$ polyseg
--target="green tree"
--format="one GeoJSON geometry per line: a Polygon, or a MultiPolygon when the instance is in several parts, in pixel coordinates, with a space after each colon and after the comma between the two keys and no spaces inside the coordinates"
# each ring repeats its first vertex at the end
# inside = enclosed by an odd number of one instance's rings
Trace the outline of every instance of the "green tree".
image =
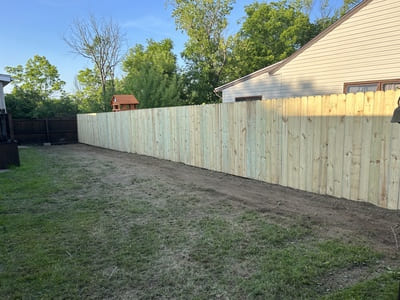
{"type": "Polygon", "coordinates": [[[229,70],[227,75],[228,79],[234,79],[245,75],[284,59],[289,56],[312,38],[315,33],[315,29],[311,23],[307,15],[290,5],[285,1],[281,2],[261,3],[253,3],[245,8],[246,17],[239,32],[236,36],[229,66],[229,70]]]}
{"type": "Polygon", "coordinates": [[[342,16],[357,5],[361,3],[363,1],[361,0],[343,0],[343,5],[340,7],[339,12],[340,16],[342,16]]]}
{"type": "Polygon", "coordinates": [[[32,118],[64,118],[71,117],[75,116],[78,112],[78,105],[73,99],[68,96],[64,95],[58,99],[46,99],[42,101],[38,102],[38,104],[32,114],[32,118]]]}
{"type": "Polygon", "coordinates": [[[98,80],[98,76],[97,71],[88,68],[79,71],[75,81],[76,92],[74,96],[78,105],[79,111],[84,112],[99,112],[104,111],[104,104],[101,85],[98,80]]]}
{"type": "Polygon", "coordinates": [[[38,93],[39,92],[20,89],[16,89],[13,93],[5,95],[7,111],[12,114],[13,119],[24,119],[47,118],[72,117],[76,115],[78,111],[77,103],[67,96],[63,95],[58,99],[51,99],[38,93]]]}
{"type": "Polygon", "coordinates": [[[11,113],[12,117],[16,119],[29,119],[34,118],[36,108],[40,102],[45,101],[46,98],[41,95],[35,91],[29,91],[16,88],[11,94],[5,94],[5,100],[8,113],[11,113]]]}
{"type": "Polygon", "coordinates": [[[185,79],[186,93],[189,98],[187,102],[192,103],[215,102],[219,100],[213,92],[213,89],[221,83],[222,75],[227,62],[228,52],[228,40],[224,35],[224,31],[227,25],[227,17],[230,13],[233,7],[234,0],[175,0],[171,2],[173,9],[172,14],[178,29],[186,33],[189,38],[185,45],[182,55],[186,61],[187,65],[186,69],[187,75],[185,79]]]}
{"type": "Polygon", "coordinates": [[[123,80],[122,87],[125,93],[134,94],[139,101],[141,108],[147,108],[176,105],[180,105],[180,81],[177,72],[176,57],[173,53],[173,42],[169,39],[165,39],[159,42],[148,40],[146,47],[139,44],[129,50],[128,54],[123,62],[123,69],[127,74],[123,80]]]}
{"type": "Polygon", "coordinates": [[[46,98],[58,93],[64,93],[63,86],[66,84],[60,78],[57,68],[49,62],[45,56],[36,55],[28,60],[23,68],[22,64],[15,67],[6,66],[5,69],[13,78],[14,90],[19,89],[25,92],[31,92],[36,93],[46,98]]]}

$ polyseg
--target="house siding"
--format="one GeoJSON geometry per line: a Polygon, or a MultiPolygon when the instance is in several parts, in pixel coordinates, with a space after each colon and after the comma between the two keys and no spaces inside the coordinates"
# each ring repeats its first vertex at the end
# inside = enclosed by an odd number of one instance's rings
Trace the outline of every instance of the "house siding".
{"type": "Polygon", "coordinates": [[[234,101],[235,97],[244,96],[250,96],[257,91],[264,99],[286,97],[325,94],[342,93],[344,82],[351,82],[400,78],[400,37],[397,32],[400,27],[400,0],[373,0],[353,15],[284,65],[274,74],[265,74],[233,86],[223,91],[223,98],[224,102],[234,101]]]}

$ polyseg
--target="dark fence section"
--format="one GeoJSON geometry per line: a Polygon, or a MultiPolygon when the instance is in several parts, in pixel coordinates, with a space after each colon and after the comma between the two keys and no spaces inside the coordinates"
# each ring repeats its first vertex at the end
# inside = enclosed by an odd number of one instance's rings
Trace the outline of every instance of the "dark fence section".
{"type": "Polygon", "coordinates": [[[10,138],[9,129],[9,119],[8,114],[0,112],[0,143],[8,142],[10,138]]]}
{"type": "Polygon", "coordinates": [[[0,169],[7,169],[10,165],[14,165],[18,166],[20,165],[18,148],[16,143],[13,141],[12,126],[11,119],[9,115],[3,112],[0,112],[0,169]]]}
{"type": "Polygon", "coordinates": [[[48,143],[55,144],[76,143],[78,142],[77,129],[77,123],[76,118],[72,119],[13,119],[13,125],[14,137],[18,142],[20,144],[37,144],[48,143]]]}

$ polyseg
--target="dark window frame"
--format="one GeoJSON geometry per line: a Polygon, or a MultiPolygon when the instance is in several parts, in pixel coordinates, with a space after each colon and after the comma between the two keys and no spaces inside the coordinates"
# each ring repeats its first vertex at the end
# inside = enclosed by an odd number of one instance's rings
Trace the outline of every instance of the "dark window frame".
{"type": "Polygon", "coordinates": [[[383,80],[377,80],[369,81],[349,82],[345,82],[344,84],[343,93],[346,94],[348,93],[348,88],[352,86],[362,86],[376,84],[377,86],[377,91],[383,91],[383,88],[385,84],[396,84],[396,83],[400,84],[400,79],[387,79],[383,80]]]}
{"type": "Polygon", "coordinates": [[[262,100],[262,95],[259,95],[255,96],[249,96],[239,97],[235,97],[235,102],[240,102],[251,101],[255,101],[262,100]]]}

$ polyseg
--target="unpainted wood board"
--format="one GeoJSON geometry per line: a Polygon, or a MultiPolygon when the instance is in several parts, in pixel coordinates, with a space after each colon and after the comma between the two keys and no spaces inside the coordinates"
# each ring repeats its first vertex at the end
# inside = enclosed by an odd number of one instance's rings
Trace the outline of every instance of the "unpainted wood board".
{"type": "Polygon", "coordinates": [[[342,141],[336,141],[336,134],[338,122],[337,113],[337,95],[330,95],[328,103],[328,107],[329,107],[327,116],[328,120],[328,135],[327,158],[327,182],[326,193],[329,195],[334,195],[334,172],[335,162],[336,154],[335,156],[336,146],[336,142],[340,143],[342,141]]]}
{"type": "Polygon", "coordinates": [[[296,189],[300,188],[300,127],[301,102],[301,98],[295,98],[289,100],[289,104],[290,114],[288,118],[288,186],[296,189]]]}
{"type": "Polygon", "coordinates": [[[346,98],[344,94],[340,95],[337,95],[337,100],[336,123],[337,123],[336,128],[335,146],[334,171],[334,186],[333,195],[338,198],[342,197],[343,179],[343,159],[344,155],[345,125],[346,103],[346,98]]]}
{"type": "Polygon", "coordinates": [[[383,142],[384,133],[383,132],[383,123],[384,117],[382,116],[385,109],[384,96],[384,92],[377,92],[374,99],[373,106],[373,111],[374,115],[371,118],[371,126],[372,128],[370,149],[369,172],[370,172],[368,186],[368,201],[376,205],[378,204],[380,195],[379,184],[379,178],[381,175],[380,171],[381,167],[381,163],[383,164],[382,158],[383,142]]]}
{"type": "Polygon", "coordinates": [[[268,113],[269,105],[269,101],[257,101],[256,104],[256,148],[255,155],[257,159],[257,174],[256,178],[263,181],[269,182],[267,174],[268,174],[270,167],[268,163],[269,158],[267,158],[268,147],[270,147],[270,141],[268,141],[268,131],[270,128],[267,124],[268,113]]]}
{"type": "Polygon", "coordinates": [[[275,103],[271,100],[267,100],[262,102],[265,103],[265,109],[263,110],[264,114],[262,119],[262,123],[264,127],[264,130],[262,130],[262,146],[261,148],[263,152],[263,156],[265,159],[265,177],[267,182],[274,183],[274,175],[276,171],[273,164],[274,156],[275,155],[274,150],[277,151],[276,146],[278,145],[274,145],[274,133],[273,135],[274,127],[274,111],[277,109],[274,106],[275,103]]]}
{"type": "Polygon", "coordinates": [[[277,99],[271,99],[270,102],[270,111],[268,114],[272,121],[271,123],[270,138],[270,146],[271,156],[270,160],[271,178],[271,183],[278,184],[279,182],[281,171],[281,163],[280,140],[280,129],[282,121],[281,116],[281,110],[280,101],[279,104],[277,99]]]}
{"type": "Polygon", "coordinates": [[[288,114],[288,110],[289,100],[285,99],[282,99],[282,108],[281,113],[282,111],[281,120],[282,120],[281,127],[281,144],[280,142],[281,148],[281,173],[280,184],[283,186],[288,186],[288,118],[289,120],[288,114]]]}
{"type": "Polygon", "coordinates": [[[364,116],[362,120],[362,150],[360,170],[360,177],[359,200],[368,201],[369,197],[369,175],[370,159],[371,149],[372,127],[372,117],[374,97],[374,93],[366,93],[364,99],[364,116]]]}
{"type": "Polygon", "coordinates": [[[256,157],[256,101],[250,101],[246,103],[246,138],[244,147],[246,151],[245,152],[245,167],[246,171],[245,176],[249,178],[257,179],[256,170],[260,166],[257,166],[256,157]]]}
{"type": "Polygon", "coordinates": [[[319,193],[323,195],[327,194],[327,175],[328,153],[328,132],[329,110],[329,105],[330,97],[326,95],[327,96],[322,96],[321,103],[322,107],[321,108],[321,124],[320,147],[320,158],[321,156],[320,165],[320,180],[319,193]]]}
{"type": "Polygon", "coordinates": [[[353,127],[352,150],[352,162],[351,175],[350,196],[352,200],[359,200],[360,178],[360,172],[362,149],[362,121],[364,110],[364,94],[359,93],[355,95],[355,108],[353,120],[353,127]]]}
{"type": "Polygon", "coordinates": [[[345,108],[344,127],[344,131],[343,156],[342,181],[341,183],[342,187],[342,197],[350,199],[351,181],[352,158],[353,144],[352,138],[353,136],[353,124],[355,105],[354,94],[347,94],[345,100],[345,108]]]}
{"type": "Polygon", "coordinates": [[[309,150],[312,152],[312,192],[316,193],[320,193],[321,168],[321,121],[323,117],[322,114],[322,96],[316,96],[308,99],[308,104],[312,109],[313,114],[312,119],[312,134],[313,138],[312,149],[309,150]]]}
{"type": "Polygon", "coordinates": [[[300,124],[299,145],[299,184],[298,188],[302,190],[306,190],[307,176],[307,144],[308,140],[307,129],[308,122],[307,107],[308,97],[302,97],[298,100],[300,100],[300,107],[299,120],[300,124]]]}
{"type": "Polygon", "coordinates": [[[306,105],[305,110],[303,107],[302,110],[304,112],[305,124],[305,131],[304,133],[306,137],[305,140],[305,168],[306,166],[305,175],[306,179],[305,180],[305,190],[309,192],[313,191],[312,186],[313,188],[313,165],[314,155],[313,151],[314,149],[313,144],[314,142],[313,127],[315,123],[315,114],[316,110],[314,105],[315,103],[315,97],[310,96],[306,98],[306,102],[301,105],[306,105]]]}
{"type": "Polygon", "coordinates": [[[230,162],[232,161],[231,154],[232,146],[234,146],[230,144],[230,127],[234,121],[231,107],[233,107],[233,104],[227,103],[223,103],[221,106],[221,137],[222,143],[221,152],[222,162],[221,167],[221,171],[225,173],[230,173],[231,171],[230,162]]]}
{"type": "Polygon", "coordinates": [[[379,197],[378,206],[388,208],[388,193],[389,187],[390,165],[390,156],[391,148],[390,150],[391,142],[391,124],[390,122],[392,113],[393,113],[395,105],[394,97],[394,93],[389,93],[387,92],[383,94],[384,100],[384,111],[382,119],[382,133],[383,137],[381,155],[381,161],[379,173],[379,197]]]}
{"type": "MultiPolygon", "coordinates": [[[[388,199],[387,208],[392,209],[400,209],[399,205],[400,179],[400,135],[399,124],[395,123],[391,123],[390,153],[389,172],[388,199]]],[[[397,95],[393,92],[387,94],[391,98],[394,104],[393,107],[397,106],[397,95]]]]}

